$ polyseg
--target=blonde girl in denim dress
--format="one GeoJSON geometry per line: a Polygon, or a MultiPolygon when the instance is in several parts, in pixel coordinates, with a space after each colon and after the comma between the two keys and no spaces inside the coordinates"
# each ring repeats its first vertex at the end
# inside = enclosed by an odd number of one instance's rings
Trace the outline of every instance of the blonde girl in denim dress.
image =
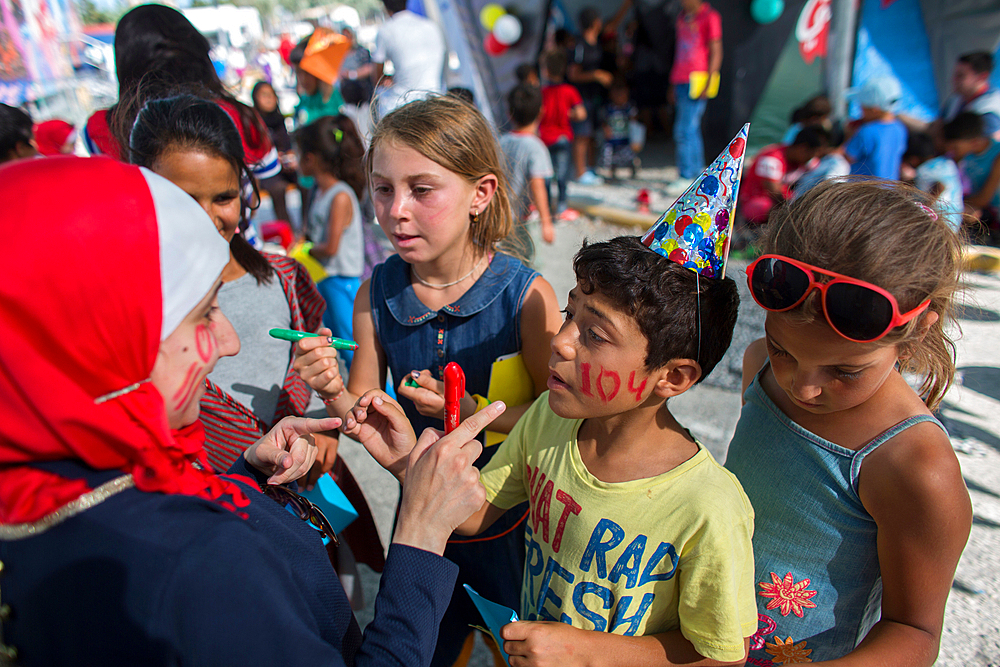
{"type": "MultiPolygon", "coordinates": [[[[460,364],[465,372],[467,392],[461,406],[463,419],[474,413],[481,404],[472,394],[487,395],[492,364],[501,356],[521,352],[537,396],[546,390],[551,338],[561,325],[558,303],[551,285],[527,266],[503,243],[512,228],[513,220],[501,153],[492,130],[475,107],[455,98],[446,96],[411,102],[386,115],[375,128],[367,157],[370,189],[378,221],[398,253],[379,265],[357,294],[354,315],[354,337],[358,343],[345,391],[327,404],[331,415],[345,416],[366,390],[384,389],[390,371],[400,404],[418,434],[428,427],[443,428],[443,368],[451,360],[460,364]]],[[[517,609],[523,568],[525,509],[508,512],[509,522],[473,539],[453,536],[446,555],[461,567],[457,591],[441,626],[434,665],[463,664],[471,647],[470,620],[480,618],[459,584],[466,583],[491,600],[517,609]]],[[[303,348],[296,362],[305,374],[329,379],[333,388],[339,380],[338,369],[316,342],[303,348]]],[[[491,430],[506,433],[531,404],[510,407],[491,426],[491,430]]],[[[475,465],[483,467],[496,449],[488,446],[475,465]]]]}
{"type": "Polygon", "coordinates": [[[948,335],[961,262],[961,239],[931,207],[925,194],[897,182],[872,181],[824,182],[770,217],[761,255],[747,270],[752,296],[767,312],[764,338],[749,345],[744,358],[744,405],[725,465],[739,478],[757,514],[754,545],[759,626],[752,639],[748,665],[824,664],[929,667],[937,657],[947,596],[971,527],[972,509],[957,458],[942,424],[933,415],[955,373],[954,346],[948,335]],[[922,383],[918,391],[910,387],[904,371],[922,383]]]}

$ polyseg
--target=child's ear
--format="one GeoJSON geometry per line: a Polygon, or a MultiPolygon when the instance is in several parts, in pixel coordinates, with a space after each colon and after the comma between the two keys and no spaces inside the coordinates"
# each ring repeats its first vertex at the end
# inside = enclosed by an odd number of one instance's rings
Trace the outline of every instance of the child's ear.
{"type": "Polygon", "coordinates": [[[491,173],[480,178],[475,186],[475,193],[472,202],[472,209],[479,214],[487,208],[498,187],[498,177],[491,173]]]}
{"type": "Polygon", "coordinates": [[[654,393],[664,399],[679,395],[691,388],[702,377],[702,370],[699,363],[692,359],[673,359],[655,373],[656,381],[654,388],[654,393]]]}

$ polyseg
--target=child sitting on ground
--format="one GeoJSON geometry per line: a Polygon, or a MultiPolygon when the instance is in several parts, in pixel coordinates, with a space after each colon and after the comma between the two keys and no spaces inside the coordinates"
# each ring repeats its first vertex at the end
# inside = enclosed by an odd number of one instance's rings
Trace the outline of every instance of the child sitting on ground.
{"type": "Polygon", "coordinates": [[[964,202],[967,212],[979,218],[996,238],[1000,229],[1000,149],[1000,142],[986,134],[982,117],[978,114],[964,111],[943,127],[943,137],[949,152],[958,163],[968,182],[969,187],[965,195],[964,202]]]}
{"type": "Polygon", "coordinates": [[[555,234],[550,211],[546,183],[553,175],[553,168],[548,150],[537,134],[542,104],[541,89],[526,82],[515,87],[508,96],[508,105],[513,129],[500,137],[499,144],[507,160],[510,193],[514,210],[514,229],[509,239],[517,250],[522,251],[529,262],[534,258],[534,246],[525,226],[529,211],[529,205],[533,205],[538,212],[543,240],[550,245],[554,240],[555,234]]]}
{"type": "Polygon", "coordinates": [[[845,146],[845,155],[852,164],[851,174],[895,180],[899,178],[900,167],[907,140],[907,128],[895,117],[894,110],[903,93],[898,82],[894,77],[874,77],[866,82],[854,96],[862,111],[861,124],[845,146]]]}
{"type": "Polygon", "coordinates": [[[820,127],[807,127],[799,132],[792,144],[788,145],[778,144],[765,147],[755,158],[746,173],[739,193],[740,211],[747,224],[758,225],[765,224],[773,207],[792,198],[793,174],[813,159],[821,148],[829,142],[828,134],[820,127]]]}
{"type": "Polygon", "coordinates": [[[812,126],[819,131],[821,137],[825,139],[817,152],[818,161],[815,166],[804,173],[794,184],[792,198],[798,198],[823,181],[829,179],[850,175],[851,165],[844,155],[844,135],[842,129],[838,126],[829,131],[821,126],[812,126]]]}
{"type": "Polygon", "coordinates": [[[927,133],[914,133],[910,135],[904,158],[905,165],[915,170],[914,185],[931,196],[947,224],[956,232],[961,229],[964,209],[962,183],[957,165],[948,155],[936,155],[934,140],[927,133]]]}

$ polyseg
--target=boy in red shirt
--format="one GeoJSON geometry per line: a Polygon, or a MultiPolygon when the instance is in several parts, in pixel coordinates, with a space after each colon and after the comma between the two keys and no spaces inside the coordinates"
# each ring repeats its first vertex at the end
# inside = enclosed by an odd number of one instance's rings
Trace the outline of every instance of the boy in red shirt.
{"type": "Polygon", "coordinates": [[[809,126],[800,131],[791,145],[775,144],[766,147],[759,152],[748,169],[743,175],[739,193],[739,212],[748,224],[755,225],[766,223],[770,212],[773,207],[792,198],[791,188],[795,172],[813,159],[821,147],[829,143],[825,133],[815,126],[809,126]]]}
{"type": "Polygon", "coordinates": [[[570,176],[573,133],[571,122],[579,122],[585,120],[587,115],[581,96],[575,87],[564,82],[567,65],[567,54],[561,50],[550,50],[543,55],[542,63],[547,83],[542,89],[542,107],[541,118],[538,130],[539,136],[549,151],[554,171],[558,194],[556,205],[552,208],[561,219],[567,210],[567,185],[570,176]]]}

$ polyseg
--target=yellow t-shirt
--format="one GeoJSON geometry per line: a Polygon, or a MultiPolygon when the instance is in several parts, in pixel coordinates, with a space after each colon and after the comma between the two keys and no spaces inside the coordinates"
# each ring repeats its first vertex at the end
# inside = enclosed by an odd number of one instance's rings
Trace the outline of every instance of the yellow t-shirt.
{"type": "Polygon", "coordinates": [[[581,458],[576,438],[582,420],[563,419],[549,409],[547,393],[538,398],[501,445],[480,475],[490,503],[506,510],[528,499],[531,511],[526,527],[527,554],[521,593],[521,618],[525,620],[560,620],[579,628],[639,636],[679,629],[701,655],[722,662],[742,659],[745,639],[757,630],[752,546],[753,510],[736,477],[719,465],[699,443],[699,453],[672,470],[652,478],[607,484],[590,474],[581,458]]]}

